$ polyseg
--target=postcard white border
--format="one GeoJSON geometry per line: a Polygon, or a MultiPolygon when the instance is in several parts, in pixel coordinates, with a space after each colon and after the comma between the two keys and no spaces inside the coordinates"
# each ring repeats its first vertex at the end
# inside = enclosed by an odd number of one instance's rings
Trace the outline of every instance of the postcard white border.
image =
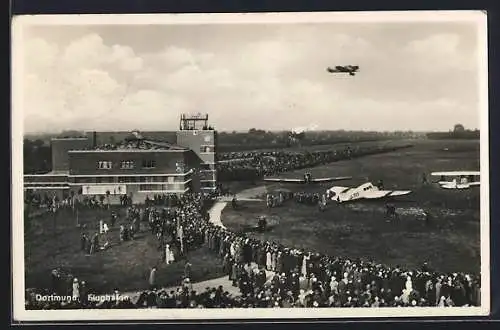
{"type": "Polygon", "coordinates": [[[482,11],[408,11],[404,12],[331,12],[297,13],[193,14],[81,15],[42,15],[14,17],[12,25],[12,182],[12,207],[13,313],[14,321],[124,321],[155,320],[160,321],[246,319],[252,320],[277,319],[368,318],[397,317],[434,317],[487,316],[490,311],[490,236],[489,159],[487,32],[487,14],[482,11]],[[481,307],[439,308],[435,307],[423,308],[369,308],[273,309],[192,309],[82,310],[58,310],[28,311],[24,309],[24,284],[23,185],[23,155],[22,151],[23,129],[22,60],[23,28],[30,25],[155,25],[178,24],[281,24],[308,23],[358,23],[417,22],[457,22],[457,21],[477,23],[477,31],[479,36],[478,55],[480,74],[480,127],[481,135],[480,139],[481,203],[481,307]]]}

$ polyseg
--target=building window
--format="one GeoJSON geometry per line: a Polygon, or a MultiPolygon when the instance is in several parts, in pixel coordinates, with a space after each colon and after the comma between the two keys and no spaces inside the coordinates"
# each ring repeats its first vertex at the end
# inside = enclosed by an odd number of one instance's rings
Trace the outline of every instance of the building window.
{"type": "Polygon", "coordinates": [[[215,182],[213,181],[202,181],[201,183],[200,181],[201,188],[211,188],[215,187],[215,182]]]}
{"type": "Polygon", "coordinates": [[[201,146],[200,148],[200,152],[205,153],[210,153],[214,152],[214,147],[212,146],[201,146]]]}
{"type": "Polygon", "coordinates": [[[176,162],[175,166],[176,168],[176,172],[179,173],[184,173],[185,169],[185,166],[183,162],[176,162]]]}
{"type": "Polygon", "coordinates": [[[135,168],[135,164],[134,161],[122,161],[121,164],[121,169],[133,169],[135,168]]]}
{"type": "Polygon", "coordinates": [[[99,161],[97,164],[98,169],[111,169],[112,167],[112,162],[110,161],[99,161]]]}
{"type": "Polygon", "coordinates": [[[142,163],[142,167],[145,168],[154,168],[156,167],[156,163],[155,160],[143,160],[142,163]]]}
{"type": "Polygon", "coordinates": [[[200,166],[202,171],[213,171],[215,170],[215,166],[214,164],[202,163],[200,166]]]}

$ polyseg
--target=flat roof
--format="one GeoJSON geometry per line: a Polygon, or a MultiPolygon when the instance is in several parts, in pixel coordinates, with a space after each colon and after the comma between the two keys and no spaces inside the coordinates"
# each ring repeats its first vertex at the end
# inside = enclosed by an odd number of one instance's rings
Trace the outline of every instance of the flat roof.
{"type": "Polygon", "coordinates": [[[117,144],[106,144],[90,148],[69,150],[69,152],[114,152],[118,151],[131,152],[138,152],[175,151],[180,151],[184,152],[190,149],[183,147],[170,143],[161,141],[157,141],[146,139],[138,139],[136,140],[131,140],[117,144]]]}
{"type": "Polygon", "coordinates": [[[23,176],[28,177],[32,176],[33,177],[40,177],[59,176],[69,176],[69,170],[67,171],[66,171],[57,170],[46,173],[40,174],[23,174],[23,176]]]}

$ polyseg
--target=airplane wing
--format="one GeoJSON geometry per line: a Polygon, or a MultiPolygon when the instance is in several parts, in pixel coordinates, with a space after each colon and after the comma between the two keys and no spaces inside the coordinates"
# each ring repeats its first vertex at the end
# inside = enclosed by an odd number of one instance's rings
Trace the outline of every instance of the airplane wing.
{"type": "Polygon", "coordinates": [[[342,71],[340,72],[345,71],[345,67],[341,66],[335,66],[335,69],[338,71],[342,71]]]}
{"type": "Polygon", "coordinates": [[[377,190],[373,191],[368,191],[364,193],[363,197],[369,199],[375,199],[388,197],[401,196],[411,193],[411,191],[400,191],[380,190],[377,190]]]}
{"type": "Polygon", "coordinates": [[[477,171],[445,171],[443,172],[433,172],[432,171],[431,176],[474,176],[479,176],[481,172],[477,171]]]}
{"type": "Polygon", "coordinates": [[[264,178],[264,181],[271,182],[275,182],[292,183],[301,183],[306,182],[302,179],[293,179],[275,178],[264,178]]]}
{"type": "Polygon", "coordinates": [[[334,181],[347,180],[352,179],[352,177],[330,177],[326,178],[319,178],[311,179],[311,182],[317,182],[315,183],[326,182],[330,182],[334,181]]]}

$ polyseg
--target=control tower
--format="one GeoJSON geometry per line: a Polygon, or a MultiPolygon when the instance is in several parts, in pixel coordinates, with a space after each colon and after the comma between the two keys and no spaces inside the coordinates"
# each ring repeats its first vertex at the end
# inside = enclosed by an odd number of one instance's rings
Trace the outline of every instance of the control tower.
{"type": "Polygon", "coordinates": [[[217,184],[217,174],[216,170],[217,156],[217,133],[214,128],[209,125],[208,118],[208,114],[182,114],[180,118],[179,129],[177,133],[177,145],[191,149],[200,165],[196,170],[201,191],[210,192],[215,191],[217,184]]]}

